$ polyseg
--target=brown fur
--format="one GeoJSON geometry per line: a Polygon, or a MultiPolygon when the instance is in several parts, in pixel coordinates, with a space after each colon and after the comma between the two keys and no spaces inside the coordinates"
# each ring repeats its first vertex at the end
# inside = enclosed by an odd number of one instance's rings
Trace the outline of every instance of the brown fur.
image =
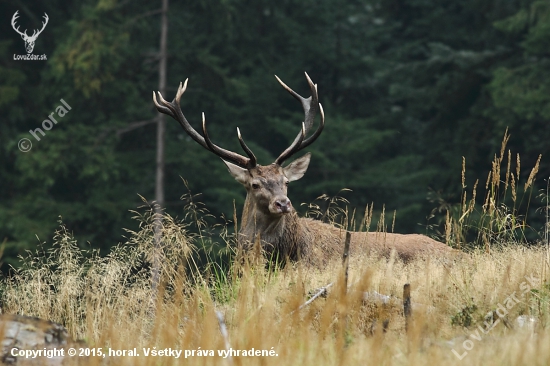
{"type": "MultiPolygon", "coordinates": [[[[166,102],[158,92],[159,104],[157,94],[153,92],[153,100],[158,111],[171,116],[177,120],[190,137],[203,147],[223,159],[233,177],[246,187],[247,193],[238,240],[240,244],[247,246],[259,240],[265,251],[281,260],[288,258],[292,260],[302,259],[306,263],[313,265],[321,265],[331,258],[342,255],[345,233],[337,227],[306,218],[299,218],[287,196],[287,184],[301,178],[306,172],[310,159],[309,153],[282,168],[283,162],[316,140],[324,129],[324,112],[318,101],[317,88],[306,73],[306,77],[312,95],[306,99],[297,94],[277,77],[278,81],[292,96],[300,101],[304,110],[304,117],[301,130],[291,145],[279,155],[273,164],[262,166],[257,164],[257,160],[252,151],[247,147],[238,129],[239,141],[248,158],[212,144],[206,131],[206,124],[203,113],[203,136],[196,132],[183,115],[180,106],[180,99],[187,87],[187,80],[179,86],[176,96],[172,102],[166,102]],[[315,132],[310,136],[305,138],[312,127],[317,111],[320,112],[321,121],[315,132]]],[[[413,234],[407,235],[380,233],[363,233],[357,232],[352,234],[351,245],[351,252],[377,252],[387,257],[394,249],[402,259],[406,261],[418,256],[426,256],[432,254],[439,256],[454,255],[456,252],[444,244],[422,235],[413,234]]]]}
{"type": "MultiPolygon", "coordinates": [[[[277,259],[283,262],[287,258],[293,261],[300,259],[304,263],[311,266],[322,266],[332,259],[342,257],[346,231],[334,226],[314,219],[298,217],[295,211],[272,223],[266,229],[249,231],[245,227],[239,231],[239,243],[248,247],[259,237],[263,249],[269,258],[277,259]]],[[[352,255],[363,253],[374,253],[382,256],[389,257],[393,249],[400,259],[407,262],[415,258],[433,256],[437,258],[451,259],[461,257],[462,253],[442,243],[421,234],[401,234],[377,232],[352,232],[350,246],[350,251],[352,255]]],[[[243,217],[244,222],[248,219],[243,217]]]]}
{"type": "MultiPolygon", "coordinates": [[[[236,177],[248,190],[242,215],[241,228],[239,232],[239,244],[249,247],[258,240],[269,258],[276,259],[284,262],[287,258],[293,261],[301,260],[310,266],[321,266],[327,263],[330,259],[342,256],[346,231],[332,225],[308,218],[300,218],[292,207],[289,213],[277,214],[270,212],[269,207],[276,198],[286,198],[287,191],[285,174],[289,176],[296,173],[291,166],[283,168],[274,164],[267,166],[259,166],[249,170],[238,170],[244,175],[236,177]],[[251,184],[259,184],[260,188],[253,189],[251,184]]],[[[350,247],[351,253],[375,253],[388,257],[393,249],[403,261],[408,261],[416,257],[425,257],[430,255],[447,258],[458,256],[459,252],[424,235],[416,234],[407,234],[352,232],[350,247]]],[[[298,166],[305,161],[304,173],[309,161],[309,155],[295,161],[298,166]]],[[[229,166],[234,177],[236,168],[229,166]]]]}

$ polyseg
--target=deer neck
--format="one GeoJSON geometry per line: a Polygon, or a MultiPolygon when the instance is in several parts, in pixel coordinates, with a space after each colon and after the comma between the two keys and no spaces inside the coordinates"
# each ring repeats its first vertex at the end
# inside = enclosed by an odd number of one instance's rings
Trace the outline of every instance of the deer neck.
{"type": "Polygon", "coordinates": [[[256,204],[250,199],[249,195],[247,195],[243,209],[239,237],[241,241],[253,242],[259,237],[263,246],[267,251],[270,247],[274,249],[288,246],[287,242],[292,239],[287,238],[289,231],[296,233],[298,224],[298,216],[294,210],[287,214],[280,216],[275,216],[265,212],[258,208],[256,204]]]}

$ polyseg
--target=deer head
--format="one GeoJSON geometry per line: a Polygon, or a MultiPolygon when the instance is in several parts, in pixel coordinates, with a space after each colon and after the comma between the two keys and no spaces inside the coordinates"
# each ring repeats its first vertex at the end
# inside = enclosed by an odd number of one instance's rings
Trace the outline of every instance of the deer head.
{"type": "Polygon", "coordinates": [[[25,47],[28,54],[32,53],[35,45],[35,42],[37,38],[45,28],[47,24],[49,19],[46,13],[44,15],[45,22],[42,22],[43,26],[40,30],[34,30],[32,35],[30,36],[27,35],[26,30],[23,32],[19,31],[19,26],[16,27],[16,21],[19,16],[17,10],[12,17],[11,24],[14,30],[19,34],[20,34],[25,43],[25,47]]]}
{"type": "MultiPolygon", "coordinates": [[[[223,160],[232,176],[247,189],[247,197],[244,210],[254,215],[254,221],[264,222],[264,226],[269,226],[272,221],[294,212],[291,202],[287,196],[287,183],[300,179],[306,171],[310,161],[309,153],[284,167],[283,163],[293,155],[313,143],[320,135],[324,126],[324,115],[322,107],[318,101],[317,85],[313,83],[306,72],[306,76],[312,95],[307,99],[302,97],[291,89],[276,76],[281,85],[302,104],[305,116],[300,131],[290,146],[282,152],[272,164],[266,166],[258,165],[256,157],[244,141],[238,127],[237,134],[239,142],[247,157],[224,149],[216,145],[210,140],[206,127],[204,112],[202,116],[202,136],[192,128],[180,109],[180,98],[186,89],[188,80],[179,86],[176,96],[172,102],[167,102],[158,92],[159,104],[156,93],[153,93],[153,100],[158,111],[168,115],[177,120],[189,136],[206,149],[214,153],[223,160]],[[313,124],[317,110],[320,110],[321,121],[315,132],[310,136],[305,138],[313,124]]],[[[243,211],[243,221],[247,220],[243,211]]]]}

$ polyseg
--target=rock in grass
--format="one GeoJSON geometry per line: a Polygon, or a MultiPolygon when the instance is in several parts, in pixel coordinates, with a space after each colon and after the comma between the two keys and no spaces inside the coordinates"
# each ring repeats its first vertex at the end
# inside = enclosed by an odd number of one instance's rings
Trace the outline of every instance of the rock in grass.
{"type": "Polygon", "coordinates": [[[69,357],[66,349],[77,344],[69,335],[65,327],[60,324],[51,321],[38,318],[12,314],[2,314],[0,318],[1,350],[0,361],[5,365],[46,365],[50,366],[65,365],[69,364],[69,357]],[[21,351],[35,351],[33,355],[29,353],[30,357],[26,357],[21,351]]]}

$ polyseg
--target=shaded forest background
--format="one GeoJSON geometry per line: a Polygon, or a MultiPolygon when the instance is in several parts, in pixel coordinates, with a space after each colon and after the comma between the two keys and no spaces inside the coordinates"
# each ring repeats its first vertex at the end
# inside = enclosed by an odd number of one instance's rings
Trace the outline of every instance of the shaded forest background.
{"type": "MultiPolygon", "coordinates": [[[[240,153],[236,132],[237,125],[263,165],[271,163],[296,135],[303,116],[300,105],[277,84],[274,73],[301,95],[309,95],[304,70],[319,86],[319,95],[327,116],[325,131],[308,150],[314,155],[306,176],[289,189],[294,205],[311,201],[322,194],[335,195],[343,188],[352,189],[343,196],[362,212],[367,204],[374,203],[375,211],[396,212],[395,232],[436,233],[444,217],[436,208],[460,204],[462,156],[466,159],[468,186],[478,177],[483,186],[494,154],[498,152],[505,129],[509,127],[511,153],[520,153],[526,176],[541,153],[540,178],[550,176],[548,153],[550,109],[550,2],[521,0],[440,0],[336,1],[199,0],[170,2],[169,15],[167,99],[172,100],[180,81],[191,78],[181,104],[186,117],[198,130],[204,110],[213,142],[240,153]]],[[[117,0],[52,1],[0,1],[0,242],[4,244],[3,262],[14,264],[16,256],[44,241],[50,242],[60,217],[82,245],[105,250],[123,240],[124,229],[137,225],[129,211],[143,204],[139,195],[153,201],[155,185],[156,112],[150,96],[158,87],[160,1],[117,0]],[[9,22],[18,9],[20,29],[40,29],[44,11],[50,16],[48,25],[36,41],[34,54],[47,54],[47,61],[15,61],[13,54],[25,54],[23,42],[9,22]],[[38,142],[30,134],[58,106],[62,97],[73,109],[38,142]],[[30,138],[33,150],[23,154],[16,145],[21,138],[30,138]]],[[[220,160],[188,138],[176,122],[167,117],[166,150],[166,209],[172,216],[183,216],[185,187],[182,176],[214,216],[233,217],[233,200],[239,209],[244,200],[244,190],[229,175],[220,160]]],[[[544,220],[533,215],[532,230],[540,231],[544,220]]],[[[544,189],[547,180],[538,178],[536,189],[544,189]]],[[[531,211],[544,204],[532,201],[531,211]]]]}

